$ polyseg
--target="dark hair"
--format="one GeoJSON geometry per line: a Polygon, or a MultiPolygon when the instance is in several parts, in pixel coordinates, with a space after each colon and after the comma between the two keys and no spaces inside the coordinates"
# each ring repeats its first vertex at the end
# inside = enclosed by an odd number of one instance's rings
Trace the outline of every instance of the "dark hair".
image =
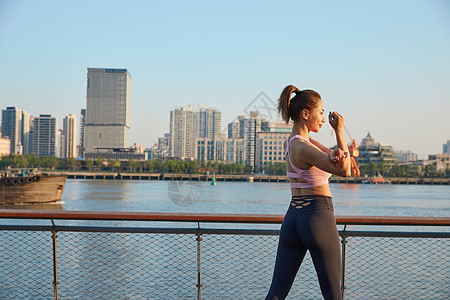
{"type": "Polygon", "coordinates": [[[301,114],[304,109],[311,110],[317,106],[317,104],[321,98],[319,94],[315,91],[311,90],[300,90],[292,85],[288,85],[283,90],[278,101],[278,111],[281,115],[283,120],[287,123],[291,120],[295,122],[299,120],[301,114]],[[291,98],[292,93],[295,93],[295,96],[291,98]]]}

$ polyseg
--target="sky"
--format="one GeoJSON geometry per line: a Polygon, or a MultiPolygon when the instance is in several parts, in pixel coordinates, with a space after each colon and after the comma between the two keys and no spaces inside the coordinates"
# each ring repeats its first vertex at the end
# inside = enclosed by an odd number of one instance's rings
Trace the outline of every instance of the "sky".
{"type": "MultiPolygon", "coordinates": [[[[79,118],[81,109],[86,107],[86,68],[126,68],[132,76],[130,145],[136,142],[149,148],[169,130],[170,110],[192,104],[218,108],[222,113],[222,129],[238,116],[248,114],[250,110],[259,110],[261,115],[275,121],[280,118],[275,114],[276,102],[283,88],[290,83],[301,89],[313,89],[320,93],[327,111],[337,111],[345,117],[346,128],[358,143],[369,133],[375,140],[398,150],[411,150],[424,160],[430,154],[442,153],[442,146],[450,137],[450,2],[445,0],[313,1],[136,1],[0,0],[0,107],[17,106],[33,115],[48,114],[58,117],[61,128],[63,117],[73,113],[79,118]]],[[[329,125],[313,136],[328,146],[336,144],[329,125]]]]}

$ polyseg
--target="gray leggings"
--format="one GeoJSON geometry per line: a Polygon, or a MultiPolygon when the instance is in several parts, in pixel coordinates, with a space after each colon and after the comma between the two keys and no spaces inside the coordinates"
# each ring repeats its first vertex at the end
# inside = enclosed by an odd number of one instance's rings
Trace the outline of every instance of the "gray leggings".
{"type": "Polygon", "coordinates": [[[342,299],[340,284],[341,276],[340,246],[331,197],[323,196],[293,196],[290,206],[283,221],[281,228],[276,260],[272,283],[268,294],[265,300],[278,300],[285,299],[290,290],[298,270],[302,262],[307,250],[309,250],[316,270],[322,294],[325,299],[342,299]]]}

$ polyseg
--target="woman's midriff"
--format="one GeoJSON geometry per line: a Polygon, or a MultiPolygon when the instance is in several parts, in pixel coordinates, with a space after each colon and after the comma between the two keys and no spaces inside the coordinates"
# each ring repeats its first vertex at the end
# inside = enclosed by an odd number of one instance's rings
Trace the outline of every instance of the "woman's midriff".
{"type": "Polygon", "coordinates": [[[291,188],[291,190],[292,196],[296,196],[313,195],[320,195],[332,197],[330,189],[328,184],[318,186],[309,188],[291,188]]]}

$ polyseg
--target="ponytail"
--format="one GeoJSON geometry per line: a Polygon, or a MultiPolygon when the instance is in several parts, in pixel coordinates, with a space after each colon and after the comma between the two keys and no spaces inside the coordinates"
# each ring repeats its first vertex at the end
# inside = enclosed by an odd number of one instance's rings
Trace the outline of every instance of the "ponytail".
{"type": "Polygon", "coordinates": [[[281,115],[283,120],[288,124],[290,119],[291,119],[290,107],[291,97],[293,92],[298,93],[299,89],[292,85],[289,85],[285,87],[280,96],[280,98],[278,102],[278,111],[281,115]]]}
{"type": "Polygon", "coordinates": [[[281,116],[284,121],[288,124],[290,120],[295,122],[299,120],[301,113],[304,109],[311,110],[316,107],[318,103],[321,98],[319,94],[312,90],[300,90],[292,85],[288,85],[283,90],[278,101],[278,112],[281,116]],[[296,94],[292,98],[292,93],[296,94]]]}

